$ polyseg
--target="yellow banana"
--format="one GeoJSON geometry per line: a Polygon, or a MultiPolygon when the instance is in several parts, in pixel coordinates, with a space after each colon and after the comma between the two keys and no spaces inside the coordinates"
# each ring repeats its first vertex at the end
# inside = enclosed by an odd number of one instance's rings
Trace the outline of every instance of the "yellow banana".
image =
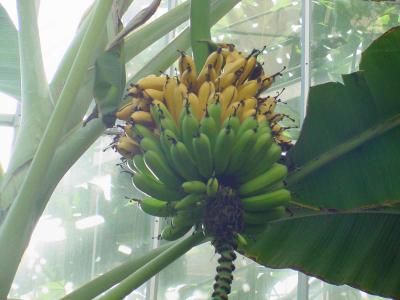
{"type": "Polygon", "coordinates": [[[148,89],[154,89],[162,91],[164,86],[167,79],[167,77],[163,76],[157,76],[151,75],[153,76],[148,76],[138,81],[136,85],[141,89],[143,90],[148,89]]]}
{"type": "Polygon", "coordinates": [[[216,72],[212,64],[207,64],[209,65],[205,65],[202,70],[199,74],[197,78],[196,84],[197,90],[198,90],[205,81],[210,81],[214,82],[217,76],[216,72]]]}
{"type": "Polygon", "coordinates": [[[261,91],[263,91],[269,88],[275,80],[277,76],[281,76],[283,75],[282,72],[286,69],[285,65],[282,70],[272,75],[268,76],[269,75],[264,75],[261,77],[262,83],[261,87],[261,91]]]}
{"type": "Polygon", "coordinates": [[[238,88],[238,99],[241,100],[242,100],[256,96],[261,86],[261,82],[262,83],[260,79],[256,79],[258,80],[253,80],[249,81],[242,85],[238,88]]]}
{"type": "Polygon", "coordinates": [[[135,123],[140,124],[151,127],[154,125],[152,117],[150,113],[145,111],[136,111],[131,114],[130,119],[135,123]]]}
{"type": "Polygon", "coordinates": [[[193,90],[196,86],[197,78],[196,74],[190,66],[188,66],[186,70],[182,73],[180,79],[182,84],[184,84],[189,90],[193,90]]]}
{"type": "Polygon", "coordinates": [[[150,102],[154,100],[157,100],[162,101],[163,99],[163,91],[158,90],[154,89],[147,89],[143,91],[143,93],[145,98],[150,99],[150,102]]]}
{"type": "Polygon", "coordinates": [[[174,117],[175,120],[178,126],[179,126],[179,117],[181,112],[183,108],[183,104],[184,98],[182,93],[178,87],[177,87],[174,92],[173,100],[174,110],[176,115],[174,117]]]}
{"type": "Polygon", "coordinates": [[[246,63],[246,59],[242,57],[240,58],[239,58],[230,63],[227,62],[224,68],[224,74],[231,73],[233,73],[237,71],[241,68],[244,67],[245,63],[246,63]]]}
{"type": "Polygon", "coordinates": [[[243,67],[238,70],[238,71],[231,73],[224,73],[221,75],[215,80],[216,88],[219,91],[221,91],[230,85],[234,85],[240,76],[243,71],[243,67]]]}
{"type": "Polygon", "coordinates": [[[150,99],[140,98],[134,98],[132,99],[132,103],[134,106],[134,111],[138,110],[149,111],[150,109],[150,103],[151,103],[150,99]]]}
{"type": "Polygon", "coordinates": [[[181,83],[179,83],[178,86],[178,88],[184,98],[186,98],[188,94],[189,91],[188,90],[187,86],[185,84],[181,83]]]}
{"type": "Polygon", "coordinates": [[[248,117],[252,117],[256,116],[257,112],[256,109],[252,108],[253,109],[244,110],[240,113],[239,117],[241,122],[248,117]]]}
{"type": "Polygon", "coordinates": [[[139,154],[141,152],[140,147],[137,142],[127,136],[123,136],[118,139],[118,140],[115,146],[114,147],[121,155],[128,159],[131,159],[135,154],[139,154]]]}
{"type": "Polygon", "coordinates": [[[190,67],[193,73],[196,74],[196,70],[195,65],[193,59],[190,55],[188,55],[183,51],[179,51],[179,50],[177,51],[181,54],[178,62],[178,66],[180,74],[181,74],[190,67]]]}
{"type": "Polygon", "coordinates": [[[238,92],[236,87],[232,85],[231,85],[227,87],[220,93],[220,98],[221,108],[224,112],[229,106],[229,105],[237,101],[238,99],[238,92]]]}
{"type": "Polygon", "coordinates": [[[221,112],[221,122],[222,122],[228,117],[232,115],[238,115],[239,111],[243,105],[241,102],[235,102],[231,104],[230,104],[226,110],[221,112]]]}
{"type": "Polygon", "coordinates": [[[212,65],[215,70],[215,71],[218,75],[221,71],[223,63],[224,58],[221,52],[222,52],[222,50],[219,46],[216,51],[212,52],[207,58],[205,63],[204,66],[207,66],[212,65]]]}
{"type": "Polygon", "coordinates": [[[204,111],[202,111],[199,99],[195,93],[189,93],[188,96],[188,101],[193,112],[198,120],[201,120],[202,116],[203,118],[204,111]]]}
{"type": "Polygon", "coordinates": [[[244,111],[251,109],[256,109],[257,107],[257,99],[254,97],[250,97],[252,98],[248,98],[244,100],[244,111]]]}
{"type": "Polygon", "coordinates": [[[164,88],[164,101],[169,111],[175,120],[177,119],[177,113],[176,111],[174,98],[176,93],[176,90],[178,90],[178,85],[177,80],[173,77],[169,77],[166,82],[164,88]]]}
{"type": "Polygon", "coordinates": [[[118,110],[115,115],[116,117],[117,118],[121,120],[127,121],[131,118],[130,117],[134,110],[135,106],[135,104],[131,102],[127,104],[118,110]]]}
{"type": "Polygon", "coordinates": [[[201,111],[205,111],[209,98],[210,99],[214,96],[215,92],[215,87],[212,81],[205,81],[200,87],[198,92],[198,96],[200,104],[201,111]]]}
{"type": "Polygon", "coordinates": [[[259,51],[255,49],[254,49],[246,59],[246,63],[245,63],[243,71],[239,78],[237,82],[237,85],[242,85],[253,71],[256,65],[257,61],[257,56],[259,53],[259,51]]]}

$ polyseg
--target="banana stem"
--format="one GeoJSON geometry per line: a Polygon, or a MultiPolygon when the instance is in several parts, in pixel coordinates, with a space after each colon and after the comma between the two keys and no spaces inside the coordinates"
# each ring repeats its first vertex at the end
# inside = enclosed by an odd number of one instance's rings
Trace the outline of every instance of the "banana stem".
{"type": "Polygon", "coordinates": [[[116,284],[120,282],[131,274],[135,272],[140,268],[144,266],[147,262],[155,258],[163,253],[174,245],[173,243],[169,243],[162,246],[138,258],[134,258],[109,271],[90,281],[69,294],[59,300],[87,299],[93,299],[103,292],[107,290],[116,284]]]}
{"type": "Polygon", "coordinates": [[[191,0],[190,13],[190,26],[191,44],[196,67],[197,70],[200,71],[206,60],[209,53],[209,47],[207,41],[211,41],[210,26],[210,0],[191,0]]]}
{"type": "Polygon", "coordinates": [[[104,27],[106,18],[113,2],[108,0],[101,0],[96,3],[95,10],[89,26],[68,77],[65,85],[46,129],[30,168],[25,178],[5,220],[0,229],[0,243],[2,246],[0,249],[0,270],[8,270],[0,273],[0,299],[5,299],[8,292],[22,256],[29,242],[33,230],[47,203],[46,199],[37,198],[31,195],[37,195],[42,191],[43,179],[47,174],[49,165],[53,158],[60,140],[60,136],[64,127],[64,123],[72,107],[83,78],[86,73],[88,64],[92,50],[97,41],[99,35],[104,27]]]}
{"type": "Polygon", "coordinates": [[[149,279],[192,248],[202,242],[206,238],[202,232],[197,232],[192,235],[180,241],[164,252],[140,268],[135,272],[122,281],[119,285],[109,291],[104,295],[98,298],[100,300],[105,300],[122,299],[149,279]]]}

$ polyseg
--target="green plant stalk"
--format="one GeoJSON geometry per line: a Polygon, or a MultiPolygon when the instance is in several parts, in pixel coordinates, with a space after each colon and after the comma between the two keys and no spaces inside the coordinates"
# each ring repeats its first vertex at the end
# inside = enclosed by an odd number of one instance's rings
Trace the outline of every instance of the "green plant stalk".
{"type": "Polygon", "coordinates": [[[203,232],[197,232],[192,235],[181,240],[160,255],[150,261],[140,268],[135,272],[122,281],[115,287],[102,296],[97,299],[106,300],[122,299],[145,282],[181,256],[205,239],[203,232]]]}
{"type": "MultiPolygon", "coordinates": [[[[164,71],[180,56],[176,49],[185,50],[190,47],[190,26],[184,30],[170,43],[154,56],[151,61],[147,64],[137,73],[128,79],[127,86],[131,83],[136,83],[140,79],[151,74],[155,74],[160,71],[164,71]]],[[[210,12],[211,25],[214,25],[216,23],[241,0],[218,0],[217,2],[213,2],[211,6],[211,14],[210,12]]],[[[123,106],[126,102],[122,103],[123,106]]]]}
{"type": "Polygon", "coordinates": [[[133,32],[126,37],[125,44],[125,59],[127,63],[134,57],[140,53],[153,43],[175,28],[181,24],[189,18],[189,0],[179,5],[150,23],[139,29],[133,32]]]}
{"type": "Polygon", "coordinates": [[[146,254],[138,258],[133,258],[116,267],[109,271],[86,283],[80,287],[69,294],[61,298],[60,300],[89,299],[93,299],[97,296],[110,288],[116,284],[120,282],[131,274],[143,266],[148,262],[163,253],[173,245],[173,243],[169,243],[157,248],[152,250],[146,254]]]}
{"type": "Polygon", "coordinates": [[[210,0],[191,0],[190,11],[190,29],[191,45],[195,63],[196,67],[199,73],[203,66],[209,54],[209,47],[207,41],[211,41],[210,24],[210,0]]]}
{"type": "Polygon", "coordinates": [[[11,172],[19,167],[28,159],[32,157],[36,148],[45,129],[46,123],[44,120],[48,120],[53,108],[53,104],[50,97],[41,54],[40,44],[35,1],[17,1],[19,28],[18,34],[21,78],[21,95],[22,115],[20,129],[17,133],[15,149],[10,161],[5,181],[6,182],[11,172]]]}
{"type": "Polygon", "coordinates": [[[359,135],[352,138],[338,145],[334,148],[322,154],[318,157],[308,162],[304,165],[300,167],[297,171],[292,172],[287,178],[286,182],[289,189],[291,185],[295,184],[308,175],[313,172],[329,163],[343,155],[351,151],[365,143],[375,138],[396,127],[400,126],[400,114],[397,115],[363,132],[359,135]]]}
{"type": "Polygon", "coordinates": [[[0,299],[6,298],[8,292],[22,256],[29,242],[32,231],[34,227],[41,215],[47,203],[47,201],[33,197],[36,201],[32,201],[32,195],[36,195],[40,193],[42,186],[42,181],[45,177],[48,170],[48,166],[52,160],[59,142],[64,123],[73,104],[80,86],[81,81],[86,72],[91,53],[99,35],[104,27],[106,18],[110,10],[112,1],[106,0],[101,0],[96,3],[94,14],[84,38],[62,92],[47,126],[43,137],[28,172],[16,198],[11,207],[0,229],[0,243],[2,246],[0,249],[0,269],[8,272],[0,272],[0,299]]]}

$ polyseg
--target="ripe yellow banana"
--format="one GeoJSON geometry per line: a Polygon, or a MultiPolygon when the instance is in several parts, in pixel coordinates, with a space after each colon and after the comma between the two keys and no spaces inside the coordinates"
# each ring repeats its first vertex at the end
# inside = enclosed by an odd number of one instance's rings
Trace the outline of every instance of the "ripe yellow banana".
{"type": "Polygon", "coordinates": [[[117,116],[115,117],[121,120],[128,121],[130,120],[130,117],[134,110],[135,106],[136,105],[132,103],[128,103],[117,111],[115,115],[117,116]]]}
{"type": "Polygon", "coordinates": [[[143,111],[136,111],[131,114],[130,118],[134,123],[135,124],[141,124],[145,126],[152,127],[154,126],[153,120],[151,115],[149,112],[143,111]]]}
{"type": "Polygon", "coordinates": [[[202,111],[201,105],[199,99],[195,93],[189,93],[187,98],[190,106],[197,119],[199,120],[203,117],[204,111],[202,111]]]}
{"type": "Polygon", "coordinates": [[[186,70],[182,73],[180,79],[182,84],[184,84],[187,88],[189,90],[194,90],[196,86],[197,82],[197,78],[196,74],[190,66],[188,66],[186,70]]]}
{"type": "Polygon", "coordinates": [[[201,111],[205,111],[209,98],[210,99],[214,96],[215,92],[215,87],[212,81],[205,81],[200,87],[198,92],[198,96],[200,104],[201,111]]]}
{"type": "Polygon", "coordinates": [[[165,102],[168,109],[175,121],[178,117],[176,108],[174,98],[178,89],[178,84],[176,78],[172,77],[168,77],[164,87],[164,102],[165,102]]]}
{"type": "Polygon", "coordinates": [[[261,82],[262,83],[260,79],[256,79],[258,80],[253,80],[249,81],[242,85],[238,88],[238,99],[241,100],[242,100],[256,96],[261,86],[261,82]]]}
{"type": "Polygon", "coordinates": [[[137,82],[136,86],[143,90],[148,89],[154,89],[162,91],[164,86],[167,79],[167,77],[163,76],[161,76],[157,77],[153,75],[151,76],[150,76],[143,78],[137,82]]]}
{"type": "Polygon", "coordinates": [[[192,72],[195,74],[196,74],[196,70],[195,65],[193,59],[190,55],[187,55],[184,51],[180,51],[178,50],[180,53],[181,54],[178,62],[178,66],[180,74],[184,74],[182,73],[189,68],[191,68],[192,72]]]}
{"type": "Polygon", "coordinates": [[[149,99],[151,103],[153,100],[157,100],[162,101],[163,99],[163,91],[158,90],[154,89],[147,89],[143,91],[143,92],[145,99],[149,99]]]}

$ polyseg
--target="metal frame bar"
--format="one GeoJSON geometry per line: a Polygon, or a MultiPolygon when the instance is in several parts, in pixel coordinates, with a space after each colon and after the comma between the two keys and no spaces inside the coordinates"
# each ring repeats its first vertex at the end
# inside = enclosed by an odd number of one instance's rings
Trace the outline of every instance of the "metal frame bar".
{"type": "MultiPolygon", "coordinates": [[[[302,47],[301,62],[301,96],[300,119],[300,127],[303,123],[306,115],[308,98],[311,80],[310,79],[310,48],[311,28],[312,0],[303,0],[302,5],[302,22],[301,43],[302,47]]],[[[297,297],[298,300],[309,300],[309,277],[301,272],[298,272],[298,276],[297,297]]]]}
{"type": "Polygon", "coordinates": [[[0,126],[6,126],[13,127],[15,122],[15,114],[0,114],[0,126]]]}

